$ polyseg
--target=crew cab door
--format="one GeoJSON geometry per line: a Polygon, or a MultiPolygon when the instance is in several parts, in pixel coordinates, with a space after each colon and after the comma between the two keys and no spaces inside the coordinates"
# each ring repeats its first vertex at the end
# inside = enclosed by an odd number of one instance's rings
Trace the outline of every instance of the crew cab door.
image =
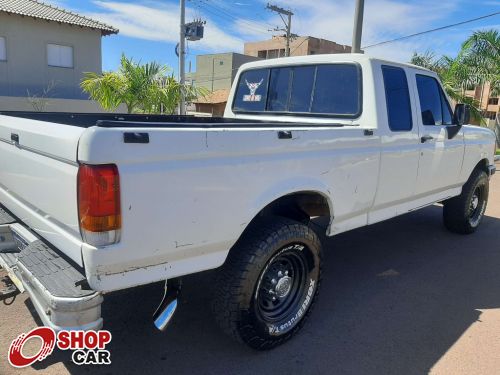
{"type": "Polygon", "coordinates": [[[419,111],[418,122],[420,130],[420,157],[415,195],[420,196],[436,193],[457,186],[459,182],[459,176],[464,154],[464,136],[462,130],[453,125],[453,114],[448,100],[439,82],[434,76],[418,72],[415,76],[415,98],[419,111]]]}
{"type": "Polygon", "coordinates": [[[378,186],[372,211],[369,215],[369,223],[377,222],[397,215],[402,212],[400,206],[413,200],[417,175],[420,147],[419,129],[417,123],[417,112],[411,101],[411,90],[412,86],[410,80],[414,78],[406,69],[400,66],[395,66],[374,62],[374,80],[377,85],[375,98],[377,102],[379,131],[381,132],[381,156],[378,186]]]}

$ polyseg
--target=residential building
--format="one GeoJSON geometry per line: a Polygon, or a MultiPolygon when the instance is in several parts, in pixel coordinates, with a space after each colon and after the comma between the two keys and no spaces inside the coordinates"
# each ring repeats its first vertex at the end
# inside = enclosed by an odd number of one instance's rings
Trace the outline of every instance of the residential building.
{"type": "Polygon", "coordinates": [[[224,113],[229,94],[230,89],[219,89],[221,90],[216,90],[207,95],[194,100],[195,109],[196,113],[207,113],[215,117],[222,117],[224,113]]]}
{"type": "Polygon", "coordinates": [[[117,29],[86,17],[34,0],[0,0],[0,110],[89,111],[98,111],[99,107],[95,103],[88,100],[88,96],[81,90],[80,83],[85,72],[102,73],[101,37],[119,33],[117,29]],[[35,108],[43,105],[43,108],[35,108]]]}
{"type": "MultiPolygon", "coordinates": [[[[329,40],[317,38],[309,36],[301,36],[293,39],[290,44],[290,56],[299,56],[319,54],[326,54],[347,53],[351,53],[351,47],[346,45],[341,45],[329,40]]],[[[253,56],[265,59],[277,58],[285,56],[286,38],[282,36],[273,36],[273,38],[269,40],[245,43],[244,48],[245,55],[253,56]]]]}
{"type": "Polygon", "coordinates": [[[186,79],[187,83],[191,83],[196,86],[204,88],[212,92],[218,90],[229,89],[231,86],[238,70],[241,65],[248,62],[255,61],[260,59],[256,57],[248,56],[237,53],[229,52],[231,53],[225,53],[198,55],[196,58],[196,72],[187,74],[186,79]]]}
{"type": "Polygon", "coordinates": [[[499,96],[494,94],[491,87],[490,83],[486,82],[485,84],[477,86],[475,89],[467,91],[466,95],[475,99],[478,101],[480,109],[481,109],[483,116],[490,127],[493,127],[496,119],[499,114],[500,110],[500,103],[499,96]]]}

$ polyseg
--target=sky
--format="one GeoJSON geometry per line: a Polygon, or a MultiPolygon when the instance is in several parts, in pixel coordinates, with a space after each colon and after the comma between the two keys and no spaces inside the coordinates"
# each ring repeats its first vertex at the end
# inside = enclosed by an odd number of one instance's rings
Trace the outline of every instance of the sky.
{"type": "MultiPolygon", "coordinates": [[[[179,2],[169,0],[41,0],[47,3],[67,9],[103,22],[119,29],[121,33],[103,38],[103,70],[116,70],[122,53],[141,62],[157,61],[166,64],[176,71],[178,64],[174,49],[178,41],[179,2]]],[[[186,22],[199,18],[207,21],[204,40],[189,43],[185,67],[195,69],[196,54],[243,51],[243,42],[270,39],[273,34],[269,29],[284,26],[279,16],[266,9],[267,0],[186,0],[186,22]]],[[[365,9],[362,44],[364,46],[500,11],[500,0],[365,0],[365,9]]],[[[351,44],[355,0],[277,0],[274,4],[291,9],[294,13],[292,21],[292,32],[301,36],[312,36],[331,40],[341,44],[351,44]]],[[[500,14],[486,19],[397,42],[365,49],[366,54],[407,63],[413,53],[431,51],[438,55],[456,56],[462,42],[476,30],[495,28],[500,31],[500,14]]]]}

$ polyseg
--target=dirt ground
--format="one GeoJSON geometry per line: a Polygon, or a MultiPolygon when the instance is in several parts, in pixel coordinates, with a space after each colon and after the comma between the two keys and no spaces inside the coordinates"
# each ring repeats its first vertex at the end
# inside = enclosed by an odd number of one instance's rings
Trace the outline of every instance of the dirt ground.
{"type": "Polygon", "coordinates": [[[107,295],[103,307],[104,326],[114,334],[110,346],[112,366],[78,367],[72,363],[67,353],[56,352],[33,368],[17,371],[7,364],[7,352],[11,341],[21,333],[31,330],[39,323],[33,316],[34,308],[25,296],[19,296],[12,306],[0,305],[0,374],[263,374],[426,374],[471,374],[492,375],[500,373],[500,172],[492,180],[489,206],[482,227],[472,236],[462,236],[448,233],[442,225],[441,208],[434,206],[382,223],[353,231],[325,240],[324,275],[319,300],[309,322],[294,340],[270,352],[256,352],[234,342],[219,331],[209,312],[210,288],[214,270],[185,278],[180,305],[172,326],[164,333],[157,332],[152,325],[151,316],[161,297],[162,285],[157,284],[107,295]]]}

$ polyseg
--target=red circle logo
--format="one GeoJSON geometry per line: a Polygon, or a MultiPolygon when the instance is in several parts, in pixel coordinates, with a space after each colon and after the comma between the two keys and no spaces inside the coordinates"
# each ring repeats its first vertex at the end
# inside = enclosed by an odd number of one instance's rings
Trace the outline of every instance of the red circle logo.
{"type": "Polygon", "coordinates": [[[56,341],[56,334],[53,329],[46,327],[40,327],[34,329],[28,333],[24,333],[18,336],[11,344],[8,358],[11,365],[18,368],[23,368],[32,365],[34,362],[43,360],[53,352],[56,341]],[[22,352],[23,347],[27,341],[35,336],[42,340],[42,344],[40,349],[36,355],[32,357],[25,357],[22,352]]]}

